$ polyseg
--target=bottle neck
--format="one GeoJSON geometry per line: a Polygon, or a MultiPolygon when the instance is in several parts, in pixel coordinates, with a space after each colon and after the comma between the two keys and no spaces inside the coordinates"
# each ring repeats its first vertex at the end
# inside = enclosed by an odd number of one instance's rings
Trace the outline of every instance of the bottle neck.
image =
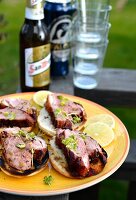
{"type": "Polygon", "coordinates": [[[29,1],[27,0],[27,4],[25,10],[25,17],[26,19],[35,20],[39,20],[44,19],[44,12],[43,5],[41,0],[36,0],[38,1],[34,0],[29,0],[29,1]]]}

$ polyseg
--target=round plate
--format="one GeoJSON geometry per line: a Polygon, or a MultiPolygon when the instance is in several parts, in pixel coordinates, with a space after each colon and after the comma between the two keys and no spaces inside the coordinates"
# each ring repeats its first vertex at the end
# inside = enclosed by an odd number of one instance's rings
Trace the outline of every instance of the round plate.
{"type": "MultiPolygon", "coordinates": [[[[107,113],[113,116],[115,120],[115,128],[114,130],[115,134],[115,138],[113,142],[109,146],[105,147],[108,155],[108,160],[106,166],[100,174],[90,177],[82,179],[78,179],[72,178],[74,179],[67,178],[63,176],[58,173],[51,167],[51,169],[47,166],[45,170],[31,177],[21,178],[16,178],[5,175],[1,170],[0,173],[0,191],[2,192],[14,194],[40,196],[46,196],[62,194],[68,193],[83,189],[94,185],[105,179],[115,172],[122,164],[126,158],[127,154],[128,154],[129,148],[130,143],[128,133],[125,127],[119,118],[105,108],[93,102],[77,97],[69,95],[63,94],[68,98],[77,102],[80,102],[84,107],[87,113],[88,117],[98,114],[103,113],[107,113]],[[51,185],[47,185],[43,182],[43,178],[51,174],[53,178],[53,181],[51,185]]],[[[21,93],[19,94],[14,94],[1,97],[2,98],[8,97],[13,98],[19,97],[26,99],[31,99],[33,94],[34,93],[21,93]]]]}

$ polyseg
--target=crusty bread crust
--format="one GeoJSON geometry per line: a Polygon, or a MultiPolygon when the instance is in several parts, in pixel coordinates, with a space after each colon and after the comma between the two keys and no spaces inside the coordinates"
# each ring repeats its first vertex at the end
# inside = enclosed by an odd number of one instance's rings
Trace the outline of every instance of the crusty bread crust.
{"type": "Polygon", "coordinates": [[[53,137],[52,141],[51,139],[49,143],[50,145],[49,150],[50,154],[49,158],[51,162],[52,165],[56,171],[65,176],[69,178],[73,178],[70,173],[68,169],[68,165],[64,155],[61,149],[59,149],[55,143],[55,137],[53,137]]]}
{"type": "Polygon", "coordinates": [[[39,168],[41,169],[36,170],[29,174],[25,175],[19,174],[21,175],[16,175],[11,172],[10,174],[10,171],[6,170],[6,168],[2,167],[0,167],[1,171],[3,171],[6,175],[18,178],[22,178],[35,175],[45,169],[47,165],[48,161],[47,162],[43,167],[39,168]]]}
{"type": "Polygon", "coordinates": [[[50,136],[54,136],[56,133],[55,127],[53,125],[51,121],[51,118],[45,108],[42,108],[38,116],[37,120],[39,128],[46,134],[50,136]]]}
{"type": "MultiPolygon", "coordinates": [[[[56,130],[54,126],[51,121],[51,118],[48,112],[45,108],[42,108],[40,111],[40,112],[37,119],[38,125],[41,130],[46,134],[49,136],[55,136],[56,134],[56,130]]],[[[79,125],[75,127],[75,130],[81,130],[83,127],[85,123],[86,122],[80,122],[82,123],[78,124],[79,125]]]]}

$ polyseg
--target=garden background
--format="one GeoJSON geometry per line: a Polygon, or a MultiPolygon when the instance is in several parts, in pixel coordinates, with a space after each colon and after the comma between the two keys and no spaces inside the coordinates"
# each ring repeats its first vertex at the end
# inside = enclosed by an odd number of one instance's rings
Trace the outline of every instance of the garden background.
{"type": "MultiPolygon", "coordinates": [[[[15,93],[18,85],[19,79],[19,32],[24,20],[25,6],[25,0],[20,1],[16,0],[0,0],[0,95],[15,93]]],[[[111,0],[112,10],[110,14],[110,21],[112,25],[109,34],[109,43],[104,63],[104,67],[119,68],[136,69],[136,0],[111,0]],[[125,4],[122,3],[125,2],[125,4]]],[[[127,191],[128,183],[124,181],[116,181],[108,179],[102,182],[100,194],[100,200],[116,199],[125,200],[127,191]]],[[[107,108],[117,115],[123,122],[127,128],[131,138],[136,138],[136,108],[131,108],[111,107],[107,108]]]]}

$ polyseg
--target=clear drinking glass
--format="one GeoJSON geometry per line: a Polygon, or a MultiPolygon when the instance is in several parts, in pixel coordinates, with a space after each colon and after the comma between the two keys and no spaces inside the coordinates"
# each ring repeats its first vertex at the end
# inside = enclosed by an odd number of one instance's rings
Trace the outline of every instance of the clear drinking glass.
{"type": "Polygon", "coordinates": [[[73,77],[73,81],[75,86],[82,89],[92,89],[96,87],[98,85],[99,81],[99,77],[103,64],[108,43],[108,40],[105,41],[100,43],[92,43],[91,45],[86,41],[78,41],[78,44],[75,49],[74,64],[74,66],[73,71],[74,69],[73,77]]]}
{"type": "Polygon", "coordinates": [[[88,23],[93,22],[91,23],[101,24],[109,21],[109,14],[112,8],[112,6],[106,3],[102,3],[98,1],[86,1],[82,0],[84,1],[80,1],[78,8],[78,20],[83,23],[88,23]]]}
{"type": "Polygon", "coordinates": [[[83,89],[92,89],[96,87],[98,85],[99,81],[100,73],[103,66],[103,63],[108,43],[108,35],[111,25],[109,22],[109,13],[112,7],[109,5],[109,1],[105,0],[80,0],[79,3],[78,16],[73,28],[73,56],[72,54],[73,62],[73,80],[74,86],[83,89]]]}
{"type": "Polygon", "coordinates": [[[74,38],[73,42],[75,42],[79,41],[84,43],[86,40],[89,46],[89,43],[95,43],[104,42],[102,41],[107,40],[108,35],[110,27],[111,29],[111,24],[107,22],[100,25],[93,23],[83,23],[78,21],[77,24],[74,29],[74,32],[78,34],[75,34],[75,38],[74,38]]]}

